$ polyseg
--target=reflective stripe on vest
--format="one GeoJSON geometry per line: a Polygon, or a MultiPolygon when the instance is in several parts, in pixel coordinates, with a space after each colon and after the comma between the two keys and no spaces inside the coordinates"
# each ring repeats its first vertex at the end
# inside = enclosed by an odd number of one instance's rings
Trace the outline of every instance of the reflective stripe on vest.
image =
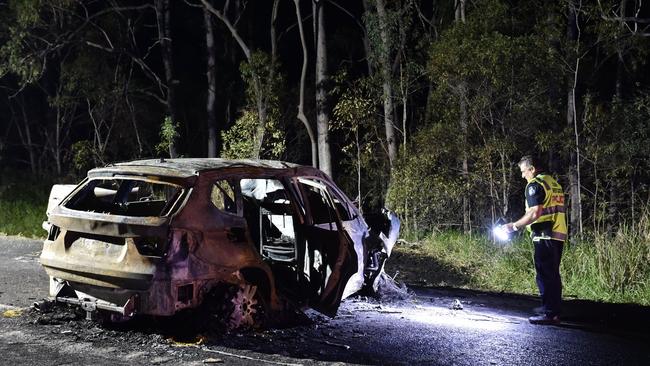
{"type": "MultiPolygon", "coordinates": [[[[551,237],[539,237],[538,239],[553,239],[563,241],[567,239],[568,232],[566,222],[566,209],[564,203],[564,193],[560,184],[554,178],[549,175],[539,174],[526,186],[526,191],[529,184],[535,182],[540,184],[543,188],[545,192],[545,198],[543,204],[543,208],[540,217],[533,223],[553,222],[551,237]]],[[[527,228],[530,233],[531,229],[529,224],[527,228]]],[[[527,200],[526,201],[526,209],[529,208],[527,200]]]]}

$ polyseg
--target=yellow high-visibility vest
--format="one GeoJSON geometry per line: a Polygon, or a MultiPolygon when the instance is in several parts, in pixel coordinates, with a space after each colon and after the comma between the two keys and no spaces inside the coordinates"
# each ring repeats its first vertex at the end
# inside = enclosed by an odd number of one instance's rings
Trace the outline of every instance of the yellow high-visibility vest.
{"type": "MultiPolygon", "coordinates": [[[[561,186],[554,178],[549,175],[543,174],[538,174],[526,185],[526,191],[530,184],[534,182],[539,183],[543,188],[545,192],[545,198],[543,204],[542,214],[536,221],[526,227],[530,234],[532,224],[547,222],[553,222],[551,237],[544,237],[539,239],[553,239],[561,241],[566,241],[568,234],[568,230],[566,220],[565,198],[563,190],[561,186]]],[[[527,200],[525,200],[527,210],[529,207],[527,200]]]]}

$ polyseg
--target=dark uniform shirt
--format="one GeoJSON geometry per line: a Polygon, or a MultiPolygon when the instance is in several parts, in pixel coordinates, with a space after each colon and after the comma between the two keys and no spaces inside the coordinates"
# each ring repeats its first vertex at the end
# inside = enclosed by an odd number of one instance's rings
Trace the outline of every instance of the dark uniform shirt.
{"type": "MultiPolygon", "coordinates": [[[[540,205],[544,206],[544,201],[546,197],[546,194],[541,184],[535,181],[533,181],[527,185],[525,194],[528,207],[532,207],[540,205]]],[[[546,222],[542,223],[535,223],[531,224],[531,228],[533,236],[546,236],[550,237],[552,231],[553,223],[551,222],[546,222]]]]}

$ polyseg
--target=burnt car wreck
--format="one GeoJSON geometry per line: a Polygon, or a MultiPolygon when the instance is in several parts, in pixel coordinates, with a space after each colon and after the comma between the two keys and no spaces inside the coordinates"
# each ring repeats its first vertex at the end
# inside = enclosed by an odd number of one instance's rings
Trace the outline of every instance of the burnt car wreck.
{"type": "Polygon", "coordinates": [[[277,313],[293,309],[312,308],[329,316],[334,316],[342,299],[363,289],[372,290],[398,236],[400,220],[391,212],[386,210],[379,228],[370,228],[357,209],[326,175],[314,168],[275,161],[204,159],[136,160],[93,169],[79,185],[66,189],[60,186],[53,188],[48,209],[48,221],[43,225],[48,231],[40,260],[50,279],[49,295],[57,301],[79,305],[90,317],[98,313],[128,318],[138,314],[170,316],[182,310],[199,308],[209,300],[219,302],[217,306],[230,328],[260,324],[277,313]]]}

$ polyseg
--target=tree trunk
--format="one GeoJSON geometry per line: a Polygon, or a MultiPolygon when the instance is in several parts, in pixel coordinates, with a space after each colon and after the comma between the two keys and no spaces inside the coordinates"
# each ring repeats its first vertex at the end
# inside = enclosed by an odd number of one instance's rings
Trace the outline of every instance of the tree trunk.
{"type": "Polygon", "coordinates": [[[360,212],[363,214],[362,200],[361,185],[361,148],[359,134],[359,130],[358,125],[354,132],[355,134],[356,151],[357,179],[357,200],[360,212]]]}
{"type": "MultiPolygon", "coordinates": [[[[579,59],[578,52],[573,52],[574,60],[570,60],[569,64],[575,62],[575,67],[567,76],[567,83],[568,87],[567,96],[567,126],[573,130],[575,135],[575,149],[571,149],[569,160],[569,186],[570,214],[570,233],[573,238],[576,234],[582,236],[582,215],[580,191],[579,140],[577,123],[576,102],[576,98],[575,93],[578,75],[579,59]]],[[[579,43],[579,33],[576,7],[574,2],[570,0],[568,9],[567,40],[571,46],[576,48],[579,43]]]]}
{"type": "Polygon", "coordinates": [[[496,221],[496,202],[498,194],[495,187],[494,166],[490,159],[489,166],[489,180],[490,200],[490,204],[491,222],[493,225],[496,221]]]}
{"type": "Polygon", "coordinates": [[[206,34],[207,71],[207,79],[208,91],[206,104],[206,108],[208,135],[208,157],[213,158],[217,157],[217,140],[216,111],[215,107],[216,97],[216,72],[215,68],[216,62],[214,38],[214,31],[212,23],[212,19],[209,11],[205,7],[203,11],[206,34]]]}
{"type": "Polygon", "coordinates": [[[406,152],[407,142],[407,116],[408,108],[407,110],[408,94],[408,86],[404,84],[404,79],[402,63],[399,64],[400,72],[400,90],[402,106],[402,134],[403,138],[402,145],[402,150],[404,154],[406,152]]]}
{"type": "Polygon", "coordinates": [[[62,118],[63,120],[61,108],[62,107],[58,106],[56,108],[56,122],[55,139],[54,143],[52,147],[56,166],[56,170],[57,176],[61,176],[62,174],[61,148],[62,140],[61,132],[62,126],[62,118]]]}
{"type": "MultiPolygon", "coordinates": [[[[615,100],[620,101],[623,99],[624,94],[623,90],[624,86],[625,70],[623,45],[621,45],[621,40],[626,30],[625,29],[626,25],[624,19],[626,16],[626,0],[621,0],[619,7],[619,28],[616,40],[617,66],[616,70],[615,91],[615,100]]],[[[607,231],[610,232],[614,230],[617,222],[616,218],[619,208],[618,202],[619,196],[618,194],[619,190],[613,182],[609,187],[609,202],[607,216],[607,231]]]]}
{"type": "Polygon", "coordinates": [[[466,0],[455,0],[455,19],[458,23],[458,21],[465,23],[465,6],[466,0]]]}
{"type": "MultiPolygon", "coordinates": [[[[56,172],[57,176],[61,176],[63,172],[63,144],[66,142],[70,132],[70,122],[76,108],[63,105],[56,104],[54,110],[48,110],[46,119],[54,118],[55,129],[53,132],[54,136],[52,137],[49,129],[45,129],[45,137],[49,148],[47,148],[51,153],[55,163],[56,172]]],[[[47,97],[51,98],[56,95],[63,95],[63,83],[59,83],[54,94],[47,93],[47,97]]]]}
{"type": "Polygon", "coordinates": [[[268,117],[267,112],[267,106],[265,102],[264,96],[262,94],[262,85],[259,75],[255,74],[253,75],[254,81],[253,83],[256,97],[256,103],[258,114],[258,122],[254,139],[255,140],[254,155],[255,159],[260,159],[262,151],[262,147],[264,142],[264,134],[268,117]]]}
{"type": "MultiPolygon", "coordinates": [[[[276,23],[279,5],[279,0],[274,0],[272,8],[270,36],[271,40],[271,59],[274,64],[277,60],[277,40],[276,23]]],[[[301,19],[298,19],[298,22],[301,22],[301,19]]]]}
{"type": "Polygon", "coordinates": [[[619,8],[619,16],[620,20],[618,33],[616,41],[617,63],[616,77],[615,86],[615,95],[617,99],[621,100],[623,96],[624,70],[624,52],[623,47],[621,44],[621,39],[625,31],[625,27],[626,27],[624,19],[626,15],[626,0],[621,0],[619,8]]]}
{"type": "Polygon", "coordinates": [[[397,142],[395,138],[395,128],[393,122],[394,107],[392,98],[393,92],[391,77],[390,47],[388,30],[387,17],[384,0],[377,0],[376,3],[377,6],[381,43],[382,41],[380,58],[381,62],[382,87],[383,95],[384,117],[384,123],[389,160],[391,170],[397,156],[397,142]]]}
{"type": "MultiPolygon", "coordinates": [[[[173,78],[173,68],[172,45],[170,17],[170,5],[169,0],[156,0],[156,10],[158,30],[158,34],[161,46],[161,52],[164,69],[167,88],[166,98],[169,114],[173,124],[177,124],[177,112],[175,106],[175,85],[176,81],[173,78]]],[[[174,159],[177,155],[176,141],[172,140],[169,146],[169,156],[174,159]]]]}
{"type": "Polygon", "coordinates": [[[318,145],[318,163],[321,170],[331,177],[333,175],[329,137],[329,127],[330,119],[327,102],[327,94],[326,85],[328,81],[327,60],[326,35],[325,24],[324,4],[323,0],[319,0],[315,2],[317,14],[316,55],[316,66],[315,70],[316,94],[317,125],[318,145]]]}
{"type": "MultiPolygon", "coordinates": [[[[366,62],[368,75],[371,76],[374,74],[375,70],[370,58],[371,50],[370,39],[369,41],[367,29],[365,29],[364,32],[362,41],[363,41],[364,48],[366,57],[366,62]]],[[[363,13],[366,14],[370,11],[370,6],[368,0],[362,0],[363,9],[363,13]]]]}
{"type": "Polygon", "coordinates": [[[29,155],[30,167],[32,174],[37,174],[36,164],[36,160],[33,142],[32,143],[31,131],[28,114],[25,105],[24,97],[21,94],[20,102],[20,106],[23,118],[24,128],[24,139],[20,127],[17,128],[20,134],[21,140],[23,140],[23,144],[25,145],[29,155]]]}
{"type": "Polygon", "coordinates": [[[131,79],[133,72],[133,62],[131,62],[129,69],[129,76],[126,83],[124,90],[124,96],[125,102],[129,111],[130,118],[132,123],[133,129],[138,147],[138,153],[137,157],[141,157],[143,152],[143,147],[138,127],[136,118],[135,109],[129,95],[129,91],[130,89],[128,85],[131,79]]]}
{"type": "MultiPolygon", "coordinates": [[[[251,71],[253,80],[252,84],[255,97],[256,108],[258,113],[258,123],[255,134],[254,141],[254,157],[259,159],[263,142],[264,134],[267,122],[267,108],[266,101],[263,94],[260,76],[251,66],[251,71]]],[[[246,58],[250,64],[252,61],[252,54],[250,49],[237,30],[224,13],[213,6],[206,0],[201,0],[201,2],[206,9],[217,17],[228,29],[233,37],[240,47],[246,58]]]]}
{"type": "Polygon", "coordinates": [[[307,48],[302,21],[302,18],[299,5],[299,0],[294,0],[294,2],[299,30],[303,57],[301,73],[299,99],[297,118],[302,122],[305,127],[309,137],[311,145],[311,150],[312,166],[318,168],[318,145],[311,126],[304,113],[304,97],[305,81],[307,69],[307,61],[308,59],[307,48]]]}
{"type": "MultiPolygon", "coordinates": [[[[467,84],[465,80],[461,80],[458,85],[459,107],[459,121],[461,130],[463,151],[461,160],[462,170],[462,175],[466,190],[466,191],[463,195],[463,229],[465,233],[469,233],[471,229],[471,222],[469,192],[469,166],[467,153],[468,143],[468,116],[467,93],[467,84]]],[[[455,22],[465,24],[465,0],[455,0],[455,22]]]]}

